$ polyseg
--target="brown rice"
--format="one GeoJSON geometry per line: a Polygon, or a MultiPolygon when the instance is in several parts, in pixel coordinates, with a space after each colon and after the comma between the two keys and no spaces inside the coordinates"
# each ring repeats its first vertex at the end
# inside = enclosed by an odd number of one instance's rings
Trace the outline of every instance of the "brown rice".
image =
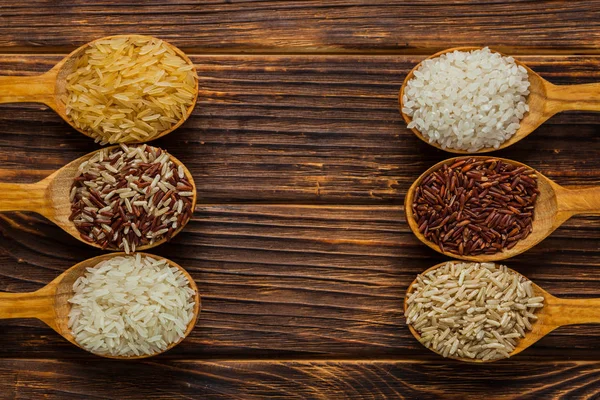
{"type": "Polygon", "coordinates": [[[530,280],[504,266],[491,263],[470,263],[450,262],[417,277],[406,300],[405,316],[407,321],[420,335],[420,343],[445,357],[458,357],[476,359],[485,361],[507,358],[537,319],[535,312],[543,307],[544,297],[535,294],[530,280]]]}

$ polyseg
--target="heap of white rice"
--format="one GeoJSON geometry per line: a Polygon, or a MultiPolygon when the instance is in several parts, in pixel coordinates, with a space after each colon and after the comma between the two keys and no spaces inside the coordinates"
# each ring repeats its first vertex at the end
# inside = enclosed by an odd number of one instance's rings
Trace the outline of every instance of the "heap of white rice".
{"type": "Polygon", "coordinates": [[[150,355],[164,351],[171,344],[176,343],[183,339],[188,325],[193,317],[195,304],[194,298],[195,294],[187,278],[179,269],[169,266],[166,260],[138,254],[134,256],[118,256],[102,262],[91,268],[73,284],[74,295],[69,301],[72,305],[68,323],[76,342],[88,351],[101,355],[122,356],[150,355]]]}
{"type": "Polygon", "coordinates": [[[414,73],[414,77],[407,82],[404,93],[402,112],[411,117],[412,121],[408,125],[409,129],[415,128],[431,143],[436,143],[445,148],[474,152],[482,148],[497,148],[516,132],[525,113],[529,111],[527,100],[530,85],[526,68],[516,64],[512,57],[505,57],[486,48],[467,52],[454,51],[432,59],[425,59],[414,73]]]}
{"type": "Polygon", "coordinates": [[[532,322],[538,319],[534,312],[543,306],[544,298],[534,293],[531,281],[504,266],[491,263],[468,263],[448,262],[440,267],[419,276],[412,287],[413,291],[406,301],[407,307],[405,314],[407,321],[421,336],[420,343],[446,357],[459,357],[486,360],[508,358],[520,339],[524,337],[526,331],[532,329],[532,322]]]}
{"type": "Polygon", "coordinates": [[[196,91],[196,75],[191,65],[160,39],[149,37],[116,37],[97,41],[92,44],[76,62],[74,71],[67,76],[66,95],[63,99],[66,106],[66,113],[77,127],[89,134],[102,144],[141,142],[153,139],[176,124],[187,115],[187,110],[192,104],[196,91]]]}

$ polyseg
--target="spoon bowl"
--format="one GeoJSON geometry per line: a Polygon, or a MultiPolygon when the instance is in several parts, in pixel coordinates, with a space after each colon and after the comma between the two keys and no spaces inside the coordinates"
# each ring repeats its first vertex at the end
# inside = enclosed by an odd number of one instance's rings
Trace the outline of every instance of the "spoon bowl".
{"type": "MultiPolygon", "coordinates": [[[[416,127],[411,129],[418,138],[436,148],[458,154],[466,154],[485,153],[505,148],[523,139],[556,113],[563,111],[570,110],[600,111],[600,83],[572,85],[554,85],[543,78],[525,64],[515,59],[515,63],[527,70],[530,87],[530,93],[527,98],[529,110],[520,122],[520,127],[517,132],[497,148],[489,147],[483,148],[475,152],[450,148],[443,148],[437,143],[431,143],[416,127]]],[[[402,84],[399,95],[399,107],[401,115],[408,125],[413,119],[403,112],[404,93],[407,83],[414,77],[414,71],[420,67],[422,63],[418,63],[408,74],[402,84]]],[[[483,49],[479,47],[455,47],[438,52],[426,59],[431,59],[439,57],[443,54],[458,51],[466,52],[483,49]]],[[[506,56],[499,52],[492,50],[494,52],[506,56]]]]}
{"type": "MultiPolygon", "coordinates": [[[[535,321],[531,321],[532,326],[532,330],[526,332],[525,337],[519,340],[516,347],[510,354],[511,357],[521,352],[534,344],[548,334],[561,326],[579,324],[600,323],[600,299],[565,299],[556,297],[546,291],[532,281],[532,287],[535,297],[540,296],[544,297],[544,306],[535,313],[538,319],[535,321]]],[[[497,360],[484,360],[455,356],[450,356],[450,358],[462,361],[475,363],[492,362],[497,360]]],[[[406,293],[404,303],[404,313],[408,308],[406,301],[413,292],[413,286],[416,282],[416,278],[409,286],[406,293]]],[[[421,276],[446,264],[446,261],[426,269],[421,276]]],[[[420,334],[410,325],[408,325],[409,330],[417,340],[420,340],[420,334]]],[[[452,263],[459,263],[459,261],[452,261],[452,263]]],[[[516,271],[509,269],[511,271],[518,274],[516,271]]]]}
{"type": "MultiPolygon", "coordinates": [[[[100,41],[119,38],[147,39],[152,37],[141,35],[115,35],[94,40],[83,45],[72,52],[47,72],[41,75],[29,76],[0,76],[0,103],[36,102],[45,104],[51,108],[64,120],[76,130],[89,137],[93,137],[90,133],[76,126],[66,112],[66,105],[62,99],[66,96],[67,76],[73,72],[78,59],[89,47],[100,41]]],[[[149,139],[154,140],[169,134],[183,124],[191,114],[197,101],[198,91],[198,80],[196,70],[194,66],[192,70],[195,77],[195,92],[192,102],[180,120],[170,128],[149,139]]],[[[193,66],[192,62],[184,52],[169,43],[162,41],[188,64],[193,66]]],[[[124,141],[124,143],[132,143],[135,141],[124,141]]]]}
{"type": "MultiPolygon", "coordinates": [[[[535,170],[539,192],[535,206],[532,225],[532,231],[526,238],[519,240],[513,248],[504,250],[493,254],[461,255],[447,251],[442,251],[439,246],[429,240],[420,232],[412,207],[414,200],[416,189],[425,177],[437,170],[445,164],[451,164],[466,157],[456,157],[439,162],[431,167],[413,182],[406,195],[404,207],[406,220],[411,229],[418,239],[431,248],[450,257],[477,262],[488,262],[506,259],[525,252],[543,240],[569,218],[577,214],[600,214],[600,187],[580,188],[572,188],[563,187],[535,170]]],[[[466,156],[478,160],[486,160],[490,159],[499,160],[515,165],[533,169],[522,163],[497,157],[483,156],[466,156]]]]}
{"type": "MultiPolygon", "coordinates": [[[[44,322],[71,343],[83,349],[76,341],[68,326],[69,316],[71,305],[68,301],[73,295],[73,285],[76,280],[85,273],[87,268],[91,268],[103,261],[120,256],[125,256],[125,253],[111,253],[92,258],[79,263],[68,269],[44,287],[35,292],[25,293],[0,293],[0,319],[21,318],[36,318],[44,322]]],[[[194,297],[195,305],[193,312],[193,316],[184,333],[184,338],[168,346],[163,352],[172,348],[181,342],[194,329],[200,310],[200,298],[198,289],[193,279],[185,269],[171,260],[165,259],[171,267],[179,269],[186,277],[195,293],[194,297]]],[[[101,355],[105,357],[116,359],[140,359],[156,355],[160,353],[146,355],[134,356],[123,356],[101,355]]],[[[157,259],[160,257],[142,253],[136,254],[157,259]]]]}
{"type": "MultiPolygon", "coordinates": [[[[0,183],[0,211],[32,211],[42,215],[57,225],[72,236],[81,241],[94,247],[101,248],[98,243],[86,241],[81,236],[79,231],[70,219],[71,210],[70,191],[81,164],[94,156],[97,152],[118,147],[117,145],[89,153],[69,163],[41,181],[31,184],[0,183]]],[[[193,187],[193,195],[191,205],[192,212],[195,207],[197,198],[196,185],[190,172],[180,160],[169,154],[171,160],[175,165],[183,167],[185,176],[193,187]]],[[[151,244],[140,246],[136,250],[145,250],[159,245],[167,241],[166,237],[151,244]]],[[[179,233],[190,219],[183,221],[174,233],[173,237],[179,233]]]]}

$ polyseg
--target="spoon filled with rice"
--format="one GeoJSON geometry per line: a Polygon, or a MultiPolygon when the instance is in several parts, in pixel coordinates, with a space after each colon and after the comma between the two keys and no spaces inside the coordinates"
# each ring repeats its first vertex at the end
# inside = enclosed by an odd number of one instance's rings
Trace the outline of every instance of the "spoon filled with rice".
{"type": "Polygon", "coordinates": [[[131,145],[120,144],[94,151],[71,162],[41,181],[34,184],[0,183],[0,211],[31,211],[41,214],[77,239],[98,248],[129,253],[154,247],[166,242],[179,233],[189,221],[194,211],[197,196],[195,183],[189,170],[176,158],[162,149],[145,144],[131,145]]]}
{"type": "Polygon", "coordinates": [[[420,175],[409,188],[405,197],[405,215],[408,225],[419,240],[434,250],[451,257],[465,260],[483,262],[503,260],[527,251],[545,239],[570,218],[577,215],[600,215],[600,187],[563,187],[540,172],[518,161],[482,155],[455,157],[439,162],[420,175]]]}
{"type": "Polygon", "coordinates": [[[139,35],[116,35],[95,40],[76,49],[45,74],[34,76],[0,77],[0,87],[3,93],[0,97],[0,103],[21,102],[39,102],[48,105],[75,129],[102,144],[129,143],[139,143],[153,140],[168,134],[180,126],[190,115],[196,102],[198,93],[198,80],[195,68],[189,58],[178,48],[158,38],[139,35]]]}
{"type": "Polygon", "coordinates": [[[499,264],[452,261],[438,264],[418,275],[408,288],[404,303],[404,312],[409,329],[418,341],[429,349],[445,357],[468,362],[489,362],[512,357],[529,347],[554,330],[562,326],[576,324],[600,323],[600,299],[566,299],[555,297],[516,271],[499,264]]]}
{"type": "Polygon", "coordinates": [[[132,255],[113,253],[89,259],[73,266],[40,290],[30,293],[0,293],[0,319],[15,318],[36,318],[44,322],[70,342],[81,348],[97,355],[118,359],[138,359],[160,354],[174,347],[190,334],[196,323],[200,309],[200,299],[197,286],[192,278],[181,266],[167,259],[143,253],[132,255]]]}
{"type": "Polygon", "coordinates": [[[546,80],[522,62],[485,47],[459,47],[445,50],[432,55],[414,67],[406,77],[401,88],[399,97],[400,111],[409,128],[420,139],[437,148],[454,153],[483,153],[505,148],[523,139],[556,113],[568,110],[600,111],[600,84],[554,85],[546,80]]]}

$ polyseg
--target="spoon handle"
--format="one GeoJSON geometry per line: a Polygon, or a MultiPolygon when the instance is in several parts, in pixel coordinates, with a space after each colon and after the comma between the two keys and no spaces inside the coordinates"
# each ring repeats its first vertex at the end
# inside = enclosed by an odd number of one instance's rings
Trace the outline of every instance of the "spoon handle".
{"type": "Polygon", "coordinates": [[[551,313],[550,318],[552,323],[558,326],[577,324],[600,323],[600,298],[586,299],[574,299],[554,298],[548,301],[548,307],[550,307],[551,313]]]}
{"type": "Polygon", "coordinates": [[[44,215],[48,215],[47,211],[52,207],[46,197],[46,185],[43,181],[32,184],[24,184],[0,183],[0,211],[34,211],[44,215]]]}
{"type": "Polygon", "coordinates": [[[572,110],[600,111],[600,83],[589,83],[591,84],[568,85],[553,85],[551,84],[546,87],[547,93],[549,112],[553,114],[561,111],[572,110]]]}
{"type": "Polygon", "coordinates": [[[556,190],[557,204],[559,210],[573,215],[578,214],[600,214],[600,187],[572,188],[562,188],[556,190]]]}
{"type": "Polygon", "coordinates": [[[53,321],[55,318],[55,311],[53,305],[53,292],[45,287],[35,292],[23,293],[0,293],[0,319],[25,318],[37,318],[44,321],[53,321]]]}
{"type": "Polygon", "coordinates": [[[56,107],[55,98],[56,72],[52,70],[44,74],[33,76],[0,76],[0,103],[9,103],[32,102],[42,103],[46,104],[54,109],[56,107]]]}

